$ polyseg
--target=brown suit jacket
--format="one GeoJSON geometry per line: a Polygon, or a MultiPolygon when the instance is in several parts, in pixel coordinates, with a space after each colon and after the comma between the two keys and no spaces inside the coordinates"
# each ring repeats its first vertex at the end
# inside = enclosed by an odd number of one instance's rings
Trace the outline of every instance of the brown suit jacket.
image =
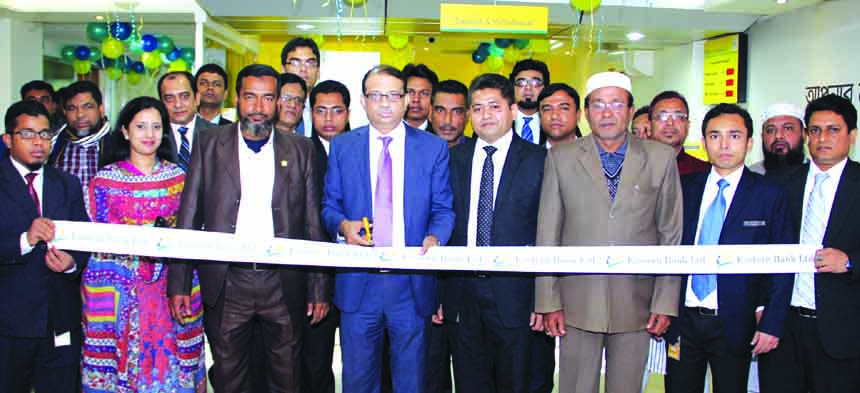
{"type": "MultiPolygon", "coordinates": [[[[177,228],[227,233],[234,233],[241,197],[238,150],[241,142],[237,123],[212,129],[197,135],[193,142],[192,153],[177,218],[177,228]]],[[[314,147],[309,138],[273,132],[275,177],[271,210],[273,217],[275,237],[319,241],[326,239],[320,220],[320,190],[315,171],[314,147]]],[[[186,295],[190,293],[193,268],[197,268],[203,302],[209,306],[214,306],[223,289],[229,264],[216,262],[175,261],[169,266],[167,295],[186,295]]],[[[306,302],[328,302],[331,282],[324,274],[305,273],[304,269],[285,268],[280,271],[285,298],[291,310],[304,309],[306,302]]],[[[261,187],[270,187],[261,183],[261,187]]]]}
{"type": "MultiPolygon", "coordinates": [[[[591,134],[567,144],[549,149],[542,189],[537,235],[537,246],[678,245],[682,235],[682,197],[674,151],[668,146],[630,136],[615,202],[610,200],[595,140],[591,134]]],[[[542,313],[563,310],[566,324],[582,330],[601,333],[633,332],[645,329],[651,313],[677,315],[680,276],[573,274],[541,276],[536,279],[536,311],[542,313]]]]}

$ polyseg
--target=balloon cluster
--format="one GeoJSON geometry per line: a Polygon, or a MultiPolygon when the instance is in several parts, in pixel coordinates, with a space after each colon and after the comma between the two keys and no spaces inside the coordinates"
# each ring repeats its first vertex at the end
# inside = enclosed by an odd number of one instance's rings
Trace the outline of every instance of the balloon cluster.
{"type": "Polygon", "coordinates": [[[601,5],[601,0],[570,0],[571,6],[576,9],[582,12],[590,13],[597,9],[601,5]]]}
{"type": "Polygon", "coordinates": [[[472,61],[476,64],[484,64],[487,70],[491,72],[496,72],[501,69],[504,63],[514,63],[520,58],[521,50],[528,48],[531,42],[526,39],[514,39],[496,38],[493,43],[487,42],[481,42],[478,46],[472,53],[472,61]]]}
{"type": "Polygon", "coordinates": [[[130,84],[134,85],[140,82],[145,71],[157,72],[163,65],[167,65],[169,71],[189,71],[194,60],[194,53],[192,49],[176,47],[172,39],[166,35],[141,34],[131,22],[91,22],[86,24],[86,35],[89,40],[99,44],[98,46],[78,45],[68,45],[63,47],[60,54],[61,58],[72,63],[74,69],[77,74],[88,74],[94,65],[104,69],[105,75],[112,80],[119,80],[124,74],[130,84]]]}

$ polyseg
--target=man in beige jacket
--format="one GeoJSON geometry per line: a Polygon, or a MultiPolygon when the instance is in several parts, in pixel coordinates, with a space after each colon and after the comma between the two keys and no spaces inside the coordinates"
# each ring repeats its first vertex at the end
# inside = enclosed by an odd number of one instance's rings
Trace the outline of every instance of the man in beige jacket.
{"type": "MultiPolygon", "coordinates": [[[[630,79],[621,73],[605,72],[592,75],[586,86],[585,113],[593,134],[549,151],[542,189],[537,238],[537,246],[678,245],[682,234],[682,205],[679,179],[673,149],[655,142],[629,137],[628,126],[634,110],[630,79]]],[[[680,280],[678,276],[641,275],[557,274],[537,277],[536,282],[536,311],[544,314],[548,334],[561,337],[560,370],[560,392],[597,393],[604,349],[606,362],[606,393],[639,393],[648,352],[649,335],[661,336],[669,325],[669,317],[677,314],[680,280]]]]}

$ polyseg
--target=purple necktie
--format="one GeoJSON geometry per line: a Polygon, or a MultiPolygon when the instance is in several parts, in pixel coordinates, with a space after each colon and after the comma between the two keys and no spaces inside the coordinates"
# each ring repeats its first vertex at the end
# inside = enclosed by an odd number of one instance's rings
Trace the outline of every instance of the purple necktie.
{"type": "Polygon", "coordinates": [[[384,247],[392,245],[393,211],[392,178],[392,161],[389,151],[389,147],[392,137],[387,136],[377,138],[383,143],[383,148],[378,160],[376,188],[374,206],[373,229],[373,242],[375,246],[380,246],[384,247]]]}
{"type": "Polygon", "coordinates": [[[38,174],[35,172],[31,172],[25,175],[26,181],[27,179],[28,191],[35,205],[37,213],[40,217],[42,215],[41,210],[40,201],[37,193],[34,186],[34,181],[38,174]]]}

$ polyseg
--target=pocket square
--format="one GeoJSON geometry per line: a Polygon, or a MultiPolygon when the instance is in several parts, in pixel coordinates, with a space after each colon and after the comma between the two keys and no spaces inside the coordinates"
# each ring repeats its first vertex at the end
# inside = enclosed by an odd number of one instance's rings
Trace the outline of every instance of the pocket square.
{"type": "Polygon", "coordinates": [[[746,227],[759,227],[766,226],[766,221],[764,220],[744,220],[743,222],[743,226],[746,227]]]}

